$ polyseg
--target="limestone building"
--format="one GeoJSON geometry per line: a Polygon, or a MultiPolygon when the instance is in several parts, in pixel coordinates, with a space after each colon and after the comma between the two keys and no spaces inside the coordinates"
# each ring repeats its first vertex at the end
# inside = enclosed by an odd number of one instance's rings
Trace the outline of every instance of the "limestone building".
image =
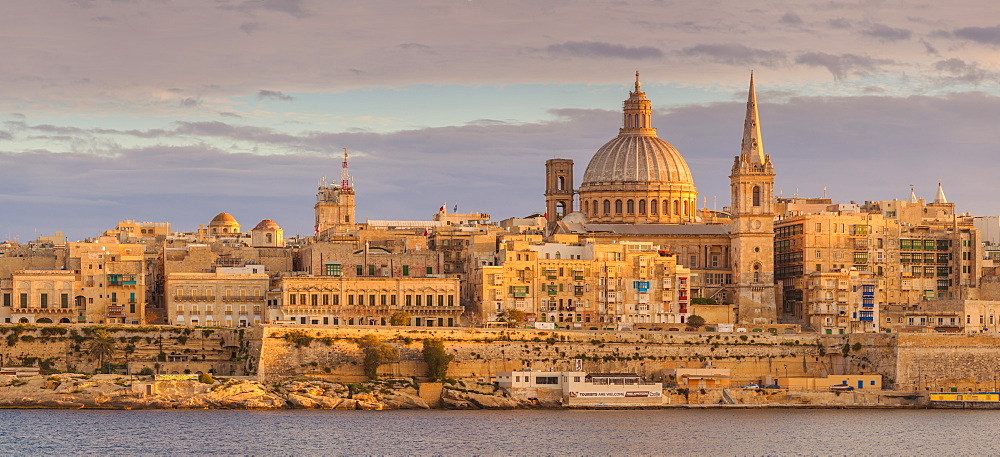
{"type": "MultiPolygon", "coordinates": [[[[817,329],[827,329],[825,317],[814,317],[824,301],[807,293],[810,275],[843,274],[848,271],[871,272],[877,310],[878,328],[891,329],[907,325],[917,308],[930,301],[952,302],[980,296],[979,281],[984,264],[982,242],[971,217],[954,214],[954,204],[946,201],[940,185],[934,203],[926,203],[912,194],[909,200],[868,201],[863,204],[835,204],[827,199],[781,199],[781,215],[776,223],[775,252],[776,275],[782,287],[783,304],[781,308],[784,320],[808,325],[822,323],[817,329]]],[[[963,312],[959,307],[949,311],[948,322],[963,312]]],[[[935,312],[947,312],[940,306],[934,306],[935,312]]]]}
{"type": "Polygon", "coordinates": [[[83,243],[69,243],[69,269],[79,271],[80,287],[78,294],[78,311],[86,318],[80,322],[104,323],[146,324],[145,316],[147,301],[145,249],[143,245],[119,243],[115,237],[101,237],[93,242],[83,243]]]}
{"type": "Polygon", "coordinates": [[[459,289],[458,280],[453,278],[296,276],[280,278],[277,287],[281,295],[274,309],[273,320],[295,324],[320,325],[389,325],[394,313],[405,312],[410,316],[410,326],[456,326],[464,309],[459,303],[459,289]]]}
{"type": "Polygon", "coordinates": [[[80,313],[80,300],[77,294],[80,287],[76,272],[64,270],[21,270],[13,273],[10,279],[0,280],[0,295],[2,302],[0,309],[0,322],[7,323],[70,323],[85,322],[85,316],[80,313]]]}
{"type": "Polygon", "coordinates": [[[546,165],[546,203],[554,233],[579,235],[600,242],[639,241],[649,243],[675,255],[679,264],[691,270],[690,295],[732,304],[739,323],[776,323],[776,292],[773,275],[774,170],[770,157],[764,153],[754,82],[751,75],[741,149],[734,161],[729,178],[732,192],[732,205],[722,212],[697,211],[697,191],[688,165],[677,149],[658,137],[651,121],[651,103],[641,89],[637,74],[636,85],[623,105],[622,125],[617,136],[599,149],[590,160],[578,190],[565,188],[572,179],[572,163],[567,159],[552,159],[546,165]],[[579,211],[566,203],[569,192],[579,195],[579,211]]]}
{"type": "Polygon", "coordinates": [[[253,324],[258,324],[264,321],[266,304],[266,292],[269,288],[270,277],[266,274],[213,272],[215,273],[170,273],[166,275],[165,290],[165,300],[168,317],[167,325],[243,327],[253,324]]]}
{"type": "Polygon", "coordinates": [[[512,309],[524,312],[529,322],[553,322],[564,328],[593,329],[631,329],[637,324],[683,323],[689,314],[689,270],[677,264],[675,256],[648,243],[636,242],[608,243],[531,243],[527,241],[506,241],[499,254],[500,260],[497,265],[479,267],[477,276],[471,285],[476,300],[484,304],[482,321],[495,321],[503,310],[512,309]]]}

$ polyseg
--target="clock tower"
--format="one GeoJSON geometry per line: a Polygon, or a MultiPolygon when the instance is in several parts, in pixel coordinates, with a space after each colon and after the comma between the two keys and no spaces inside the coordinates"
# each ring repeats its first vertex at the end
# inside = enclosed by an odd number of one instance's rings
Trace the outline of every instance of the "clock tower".
{"type": "Polygon", "coordinates": [[[754,324],[776,323],[776,297],[774,277],[774,256],[773,252],[774,234],[773,224],[775,203],[773,188],[775,174],[769,155],[764,154],[753,77],[751,73],[746,115],[740,155],[735,157],[731,173],[732,215],[730,230],[733,259],[735,303],[738,310],[737,319],[739,323],[754,324]]]}

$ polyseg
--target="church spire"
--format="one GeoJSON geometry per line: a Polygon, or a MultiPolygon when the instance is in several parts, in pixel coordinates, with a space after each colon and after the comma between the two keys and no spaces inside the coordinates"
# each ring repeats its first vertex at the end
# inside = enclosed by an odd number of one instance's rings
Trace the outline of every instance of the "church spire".
{"type": "Polygon", "coordinates": [[[939,180],[938,187],[936,195],[933,203],[945,204],[943,203],[948,203],[947,199],[945,196],[942,185],[940,179],[939,180]]]}
{"type": "Polygon", "coordinates": [[[764,164],[766,160],[764,154],[762,141],[753,75],[753,73],[751,73],[743,137],[741,148],[741,159],[751,164],[764,164]]]}

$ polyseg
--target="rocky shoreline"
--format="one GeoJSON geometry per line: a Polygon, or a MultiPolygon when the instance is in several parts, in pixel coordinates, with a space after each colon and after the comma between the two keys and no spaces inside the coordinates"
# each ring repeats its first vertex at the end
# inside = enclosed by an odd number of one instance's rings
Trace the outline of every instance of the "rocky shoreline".
{"type": "MultiPolygon", "coordinates": [[[[54,375],[20,377],[0,375],[0,408],[121,409],[221,409],[254,410],[303,409],[324,410],[413,410],[437,408],[470,410],[479,409],[513,409],[564,408],[559,402],[518,399],[492,384],[481,384],[461,381],[417,384],[410,379],[392,379],[354,383],[337,383],[319,380],[294,380],[268,385],[252,380],[231,378],[177,379],[156,380],[151,376],[97,375],[63,373],[54,375]]],[[[775,398],[771,392],[733,391],[739,401],[735,404],[722,404],[709,398],[687,399],[657,406],[637,407],[583,407],[579,409],[750,408],[844,409],[927,408],[926,401],[887,402],[854,396],[821,393],[808,402],[798,401],[794,403],[775,398]]]]}
{"type": "Polygon", "coordinates": [[[455,409],[510,409],[532,405],[516,401],[492,385],[469,385],[461,382],[443,387],[439,397],[432,398],[430,403],[420,396],[418,386],[409,379],[399,379],[345,384],[314,380],[289,381],[268,386],[256,381],[227,378],[220,378],[205,382],[194,379],[170,380],[155,380],[150,376],[65,374],[46,376],[17,377],[0,375],[0,408],[127,409],[239,409],[256,410],[289,409],[369,410],[450,408],[455,409]]]}

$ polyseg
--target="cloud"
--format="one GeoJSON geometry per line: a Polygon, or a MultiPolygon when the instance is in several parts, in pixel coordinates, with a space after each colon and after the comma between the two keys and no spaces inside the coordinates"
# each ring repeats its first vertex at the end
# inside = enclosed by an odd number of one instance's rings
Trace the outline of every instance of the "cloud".
{"type": "MultiPolygon", "coordinates": [[[[264,11],[270,11],[286,13],[294,17],[299,18],[309,17],[311,14],[302,8],[302,0],[244,0],[236,9],[247,12],[264,11]]],[[[223,6],[222,9],[232,9],[232,7],[227,6],[223,6]]]]}
{"type": "Polygon", "coordinates": [[[1000,26],[995,26],[993,27],[967,27],[958,29],[951,32],[952,36],[984,44],[995,45],[1000,45],[1000,26]]]}
{"type": "Polygon", "coordinates": [[[287,101],[294,100],[294,97],[285,94],[279,91],[267,90],[263,89],[258,92],[257,97],[259,100],[268,99],[287,101]]]}
{"type": "Polygon", "coordinates": [[[239,118],[243,118],[243,116],[239,114],[232,112],[219,112],[219,115],[224,117],[239,118]]]}
{"type": "Polygon", "coordinates": [[[890,27],[884,24],[867,24],[864,29],[861,30],[861,33],[868,36],[880,39],[884,41],[892,41],[907,40],[911,38],[912,32],[906,29],[890,27]]]}
{"type": "Polygon", "coordinates": [[[658,59],[663,57],[663,53],[660,49],[648,46],[632,47],[602,42],[567,42],[563,43],[551,45],[547,47],[548,54],[559,56],[590,58],[619,58],[633,60],[658,59]]]}
{"type": "Polygon", "coordinates": [[[240,30],[247,34],[251,34],[260,30],[264,29],[264,24],[257,22],[247,22],[240,25],[240,30]]]}
{"type": "Polygon", "coordinates": [[[183,107],[195,107],[201,104],[201,102],[199,99],[192,97],[187,97],[180,100],[179,104],[183,107]]]}
{"type": "Polygon", "coordinates": [[[927,41],[921,38],[920,42],[924,45],[926,53],[930,55],[939,55],[939,51],[930,43],[927,41]]]}
{"type": "Polygon", "coordinates": [[[795,59],[795,63],[816,67],[823,67],[829,70],[835,80],[841,80],[852,74],[859,75],[868,75],[878,70],[880,66],[893,63],[890,59],[875,59],[870,57],[851,54],[834,55],[821,52],[811,52],[800,55],[795,59]]]}
{"type": "Polygon", "coordinates": [[[826,22],[831,28],[838,29],[847,29],[852,27],[851,23],[848,19],[844,18],[834,18],[836,19],[831,19],[826,22]]]}
{"type": "Polygon", "coordinates": [[[800,16],[793,12],[787,12],[779,19],[779,23],[790,25],[801,25],[803,22],[800,16]]]}
{"type": "Polygon", "coordinates": [[[729,43],[730,44],[699,45],[683,49],[680,54],[686,56],[704,56],[718,62],[733,65],[755,65],[774,66],[783,63],[786,58],[784,52],[750,48],[741,44],[729,43]]]}
{"type": "Polygon", "coordinates": [[[990,72],[980,67],[978,63],[968,63],[963,60],[956,58],[949,59],[936,62],[932,67],[942,76],[937,79],[938,84],[969,84],[977,86],[987,81],[996,81],[1000,80],[1000,75],[994,72],[990,72]]]}
{"type": "Polygon", "coordinates": [[[398,45],[399,48],[404,50],[411,51],[420,51],[429,54],[433,53],[433,47],[418,43],[403,43],[398,45]]]}

